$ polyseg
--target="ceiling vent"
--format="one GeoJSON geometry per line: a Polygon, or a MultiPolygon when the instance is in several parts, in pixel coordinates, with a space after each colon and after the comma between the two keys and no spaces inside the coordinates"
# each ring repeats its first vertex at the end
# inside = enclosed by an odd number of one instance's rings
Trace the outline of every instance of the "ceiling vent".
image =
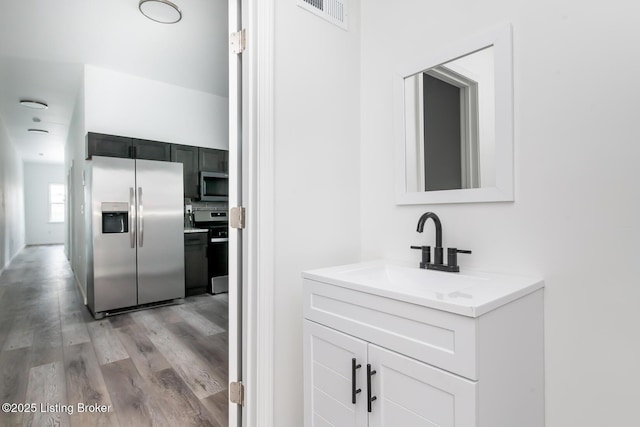
{"type": "Polygon", "coordinates": [[[346,30],[348,29],[347,21],[348,13],[348,0],[297,0],[297,4],[301,7],[346,30]]]}

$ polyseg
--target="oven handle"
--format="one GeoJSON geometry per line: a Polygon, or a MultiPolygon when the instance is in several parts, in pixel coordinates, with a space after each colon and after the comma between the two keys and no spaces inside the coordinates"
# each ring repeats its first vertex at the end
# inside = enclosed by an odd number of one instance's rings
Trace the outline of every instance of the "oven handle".
{"type": "Polygon", "coordinates": [[[212,238],[208,240],[210,241],[208,242],[213,243],[221,243],[228,242],[229,239],[227,238],[212,238]]]}

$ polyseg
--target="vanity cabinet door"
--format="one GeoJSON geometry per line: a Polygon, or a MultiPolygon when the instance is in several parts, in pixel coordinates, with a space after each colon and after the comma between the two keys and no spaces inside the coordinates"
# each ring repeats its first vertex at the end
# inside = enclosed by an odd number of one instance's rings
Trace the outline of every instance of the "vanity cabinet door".
{"type": "MultiPolygon", "coordinates": [[[[303,327],[304,357],[304,380],[305,388],[304,399],[305,427],[326,427],[330,426],[353,427],[366,427],[368,422],[367,417],[366,359],[367,353],[367,343],[361,340],[308,320],[304,320],[303,327]],[[354,358],[361,367],[355,370],[355,389],[362,390],[355,394],[355,404],[353,403],[352,362],[354,358]]],[[[388,426],[401,424],[390,423],[388,426]]]]}
{"type": "Polygon", "coordinates": [[[397,426],[410,427],[440,426],[445,427],[475,427],[477,416],[476,399],[477,383],[369,343],[368,350],[368,362],[376,373],[371,376],[371,394],[377,398],[372,402],[372,410],[369,414],[369,427],[397,426]]]}

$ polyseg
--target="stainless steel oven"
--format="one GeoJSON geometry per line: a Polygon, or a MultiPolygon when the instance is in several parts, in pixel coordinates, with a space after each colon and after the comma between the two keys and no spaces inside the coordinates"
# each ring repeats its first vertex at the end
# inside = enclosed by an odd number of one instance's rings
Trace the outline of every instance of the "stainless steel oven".
{"type": "Polygon", "coordinates": [[[220,172],[200,172],[200,201],[228,201],[228,184],[229,178],[228,174],[220,172]]]}
{"type": "Polygon", "coordinates": [[[197,208],[194,212],[194,220],[196,228],[204,228],[208,229],[207,261],[208,265],[208,279],[207,290],[209,293],[216,294],[228,291],[228,212],[226,208],[197,208]]]}

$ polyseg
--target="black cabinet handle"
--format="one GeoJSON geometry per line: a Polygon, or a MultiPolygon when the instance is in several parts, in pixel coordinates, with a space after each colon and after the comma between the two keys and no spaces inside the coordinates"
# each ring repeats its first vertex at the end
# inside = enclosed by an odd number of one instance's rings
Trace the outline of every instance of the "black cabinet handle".
{"type": "Polygon", "coordinates": [[[371,369],[371,364],[367,364],[367,397],[368,403],[367,401],[368,413],[372,412],[372,402],[376,400],[377,398],[376,396],[372,396],[371,377],[372,375],[376,374],[376,371],[371,369]]]}
{"type": "Polygon", "coordinates": [[[356,389],[356,370],[360,368],[361,368],[361,364],[357,364],[356,362],[356,358],[352,358],[352,403],[356,405],[356,395],[361,392],[361,389],[356,389]]]}

